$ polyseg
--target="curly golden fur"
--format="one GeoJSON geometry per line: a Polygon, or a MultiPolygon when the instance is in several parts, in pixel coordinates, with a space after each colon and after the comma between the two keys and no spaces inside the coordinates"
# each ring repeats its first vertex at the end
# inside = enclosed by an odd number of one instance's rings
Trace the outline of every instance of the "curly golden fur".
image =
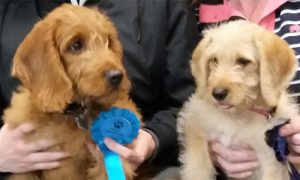
{"type": "Polygon", "coordinates": [[[288,84],[295,74],[297,63],[293,50],[291,50],[286,42],[274,34],[256,25],[249,22],[240,20],[223,24],[218,27],[213,28],[204,33],[204,38],[199,44],[194,51],[191,64],[192,72],[197,86],[196,91],[185,104],[179,116],[178,128],[183,146],[183,151],[181,155],[181,160],[183,164],[182,175],[184,180],[198,179],[213,180],[216,172],[209,154],[208,142],[216,140],[227,146],[231,145],[248,146],[252,147],[256,152],[261,165],[261,168],[255,172],[253,176],[247,179],[256,180],[284,180],[288,179],[287,168],[276,160],[273,150],[266,144],[264,134],[267,129],[279,123],[278,118],[290,118],[293,120],[299,120],[298,115],[298,107],[291,99],[287,92],[288,84]],[[267,120],[266,117],[254,111],[252,111],[259,108],[267,110],[276,109],[272,119],[267,120]]]}
{"type": "MultiPolygon", "coordinates": [[[[13,61],[12,74],[20,80],[23,85],[13,94],[11,105],[4,113],[4,119],[11,129],[25,122],[32,124],[37,129],[26,137],[27,142],[41,138],[54,140],[57,145],[48,150],[53,151],[59,150],[68,152],[72,157],[62,160],[60,168],[21,174],[13,174],[9,179],[24,180],[55,180],[70,179],[74,180],[97,179],[107,179],[102,161],[97,161],[103,157],[95,157],[96,152],[90,152],[86,147],[86,143],[91,141],[88,130],[84,131],[77,127],[74,117],[63,114],[70,102],[84,102],[90,105],[91,111],[88,118],[89,123],[100,112],[114,106],[127,108],[139,115],[136,107],[129,98],[130,83],[122,63],[122,48],[118,38],[116,29],[110,20],[103,14],[96,10],[69,5],[62,5],[49,14],[46,18],[37,23],[19,46],[13,61]]],[[[128,162],[123,160],[127,179],[132,179],[134,174],[128,162]]]]}

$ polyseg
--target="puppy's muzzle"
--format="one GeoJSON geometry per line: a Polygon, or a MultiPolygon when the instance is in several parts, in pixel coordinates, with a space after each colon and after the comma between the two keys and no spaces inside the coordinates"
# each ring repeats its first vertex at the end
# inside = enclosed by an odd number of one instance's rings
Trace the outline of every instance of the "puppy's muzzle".
{"type": "Polygon", "coordinates": [[[106,71],[105,77],[108,83],[114,88],[120,87],[118,86],[121,84],[123,77],[123,73],[121,71],[117,70],[111,70],[107,72],[106,71]]]}
{"type": "Polygon", "coordinates": [[[228,94],[228,89],[222,88],[214,88],[212,92],[213,97],[217,100],[220,101],[224,100],[227,96],[228,94]]]}

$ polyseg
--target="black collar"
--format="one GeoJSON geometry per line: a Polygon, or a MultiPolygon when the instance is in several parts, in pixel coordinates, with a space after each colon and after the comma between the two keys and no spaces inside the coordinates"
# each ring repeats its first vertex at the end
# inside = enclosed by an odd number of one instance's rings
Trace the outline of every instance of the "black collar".
{"type": "Polygon", "coordinates": [[[87,104],[82,101],[83,102],[77,103],[79,102],[74,102],[70,103],[64,111],[63,113],[66,115],[73,117],[76,122],[78,127],[84,129],[88,129],[88,119],[87,119],[90,112],[90,108],[87,104]]]}

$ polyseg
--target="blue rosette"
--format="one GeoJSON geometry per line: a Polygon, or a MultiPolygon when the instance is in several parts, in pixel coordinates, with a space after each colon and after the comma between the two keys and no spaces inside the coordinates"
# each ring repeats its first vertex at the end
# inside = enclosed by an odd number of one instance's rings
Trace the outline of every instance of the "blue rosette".
{"type": "Polygon", "coordinates": [[[108,137],[119,143],[123,145],[130,144],[132,143],[133,139],[137,137],[140,126],[140,122],[136,115],[132,112],[127,109],[123,109],[114,107],[109,110],[110,111],[101,112],[91,125],[91,134],[92,138],[102,152],[104,156],[104,162],[109,180],[126,180],[119,155],[109,150],[104,143],[104,138],[108,137]]]}

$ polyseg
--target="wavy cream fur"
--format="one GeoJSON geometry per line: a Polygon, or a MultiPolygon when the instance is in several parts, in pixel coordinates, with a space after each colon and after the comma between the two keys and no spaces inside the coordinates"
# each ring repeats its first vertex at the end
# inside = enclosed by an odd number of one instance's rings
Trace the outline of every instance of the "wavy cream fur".
{"type": "Polygon", "coordinates": [[[204,38],[198,45],[193,54],[193,58],[191,63],[192,71],[194,77],[197,85],[196,92],[188,100],[179,114],[178,127],[180,140],[183,146],[182,152],[180,158],[183,165],[181,173],[184,180],[214,180],[216,172],[209,154],[208,143],[210,141],[217,140],[227,146],[231,145],[248,146],[252,147],[256,151],[261,167],[248,179],[255,180],[288,180],[287,168],[276,160],[273,150],[266,144],[264,133],[269,128],[279,123],[277,118],[290,118],[293,120],[299,120],[298,115],[298,107],[289,96],[287,90],[288,84],[295,74],[297,63],[294,53],[285,42],[274,34],[254,24],[244,21],[235,21],[212,28],[205,33],[204,38]],[[212,95],[212,90],[216,87],[225,87],[229,92],[224,102],[233,106],[228,109],[222,109],[212,95]],[[268,120],[263,116],[248,109],[252,107],[262,107],[266,109],[271,109],[276,106],[276,111],[272,119],[268,120]],[[250,60],[249,64],[245,66],[237,63],[239,58],[250,60]],[[211,59],[217,58],[217,63],[211,59]]]}

